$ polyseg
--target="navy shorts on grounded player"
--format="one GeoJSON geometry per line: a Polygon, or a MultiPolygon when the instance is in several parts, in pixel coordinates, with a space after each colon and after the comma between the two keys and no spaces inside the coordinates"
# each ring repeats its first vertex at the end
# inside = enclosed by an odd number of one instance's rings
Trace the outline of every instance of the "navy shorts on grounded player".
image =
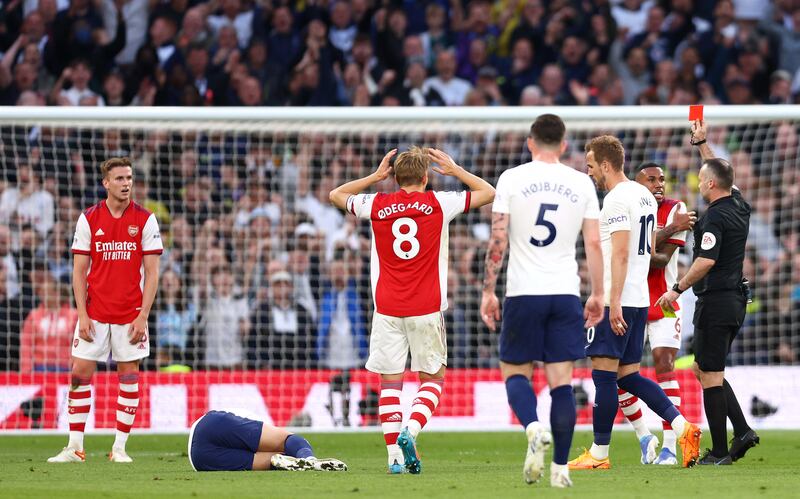
{"type": "Polygon", "coordinates": [[[610,326],[609,317],[609,307],[605,307],[604,316],[600,323],[587,331],[586,341],[587,341],[585,354],[590,357],[597,356],[602,356],[620,359],[619,365],[633,364],[641,362],[644,342],[648,311],[648,307],[622,307],[623,317],[628,327],[626,333],[620,336],[614,333],[610,326]]]}
{"type": "Polygon", "coordinates": [[[577,360],[585,357],[584,348],[583,310],[579,297],[572,295],[525,295],[506,298],[503,306],[502,325],[499,345],[500,361],[512,364],[522,364],[534,361],[541,361],[550,363],[577,360]]]}
{"type": "Polygon", "coordinates": [[[251,470],[255,453],[257,452],[263,427],[263,422],[241,417],[231,413],[222,411],[210,411],[196,423],[190,435],[189,446],[189,453],[190,463],[196,471],[236,471],[251,470]]]}

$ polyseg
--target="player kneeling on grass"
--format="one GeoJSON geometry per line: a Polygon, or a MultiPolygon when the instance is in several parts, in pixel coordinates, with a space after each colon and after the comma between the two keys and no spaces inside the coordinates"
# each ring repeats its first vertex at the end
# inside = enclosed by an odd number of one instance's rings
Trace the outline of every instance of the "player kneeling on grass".
{"type": "Polygon", "coordinates": [[[321,459],[314,457],[313,450],[307,439],[281,428],[275,427],[260,421],[247,418],[229,412],[212,410],[201,417],[192,425],[188,442],[188,453],[190,464],[195,471],[242,471],[246,470],[325,471],[347,471],[346,464],[336,459],[321,459]]]}

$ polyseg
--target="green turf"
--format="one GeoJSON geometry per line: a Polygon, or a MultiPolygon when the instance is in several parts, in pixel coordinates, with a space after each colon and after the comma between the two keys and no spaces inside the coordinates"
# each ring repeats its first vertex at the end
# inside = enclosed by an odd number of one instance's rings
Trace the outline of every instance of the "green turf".
{"type": "MultiPolygon", "coordinates": [[[[424,433],[419,443],[424,466],[422,475],[385,475],[385,452],[380,434],[308,434],[318,456],[335,456],[347,462],[350,468],[348,473],[268,472],[197,473],[191,470],[186,455],[186,436],[154,436],[132,435],[127,450],[136,461],[131,465],[109,463],[104,457],[111,444],[111,437],[87,437],[87,462],[83,464],[47,464],[46,458],[56,453],[65,443],[65,437],[37,436],[0,436],[0,497],[92,498],[97,497],[242,497],[294,498],[309,497],[339,498],[457,498],[476,497],[497,499],[515,497],[583,495],[590,498],[710,496],[723,498],[744,497],[796,497],[800,492],[800,479],[797,471],[800,464],[800,432],[761,432],[762,444],[733,466],[716,468],[700,467],[689,469],[640,465],[638,447],[632,433],[616,433],[612,455],[613,470],[573,472],[574,488],[568,491],[550,489],[548,481],[530,486],[522,482],[521,467],[526,448],[522,431],[515,433],[424,433]]],[[[581,446],[590,444],[590,434],[576,434],[571,457],[577,456],[581,446]]]]}

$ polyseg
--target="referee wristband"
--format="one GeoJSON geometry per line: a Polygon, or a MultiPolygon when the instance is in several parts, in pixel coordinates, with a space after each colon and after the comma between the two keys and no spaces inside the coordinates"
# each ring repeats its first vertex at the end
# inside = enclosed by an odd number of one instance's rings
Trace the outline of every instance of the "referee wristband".
{"type": "Polygon", "coordinates": [[[699,146],[706,143],[706,139],[702,139],[704,140],[696,141],[690,141],[692,146],[699,146]]]}
{"type": "Polygon", "coordinates": [[[676,282],[671,289],[679,294],[682,294],[683,290],[680,289],[678,282],[676,282]]]}

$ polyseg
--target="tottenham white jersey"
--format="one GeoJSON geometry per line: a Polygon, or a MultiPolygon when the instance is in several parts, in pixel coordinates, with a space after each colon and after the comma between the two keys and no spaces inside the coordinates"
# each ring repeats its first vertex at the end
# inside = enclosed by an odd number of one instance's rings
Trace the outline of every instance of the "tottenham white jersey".
{"type": "Polygon", "coordinates": [[[612,248],[611,243],[611,234],[620,231],[629,231],[629,256],[626,277],[621,297],[621,305],[627,307],[649,307],[648,275],[652,250],[653,236],[656,226],[657,202],[649,190],[637,182],[625,181],[615,186],[605,197],[600,217],[600,234],[604,265],[605,304],[610,305],[612,248]]]}
{"type": "Polygon", "coordinates": [[[505,171],[499,178],[492,210],[496,213],[509,214],[509,241],[510,251],[507,277],[506,296],[533,295],[569,295],[580,296],[580,280],[576,258],[576,244],[584,219],[597,219],[599,215],[599,205],[594,184],[587,175],[560,163],[548,163],[533,161],[505,171]]]}

